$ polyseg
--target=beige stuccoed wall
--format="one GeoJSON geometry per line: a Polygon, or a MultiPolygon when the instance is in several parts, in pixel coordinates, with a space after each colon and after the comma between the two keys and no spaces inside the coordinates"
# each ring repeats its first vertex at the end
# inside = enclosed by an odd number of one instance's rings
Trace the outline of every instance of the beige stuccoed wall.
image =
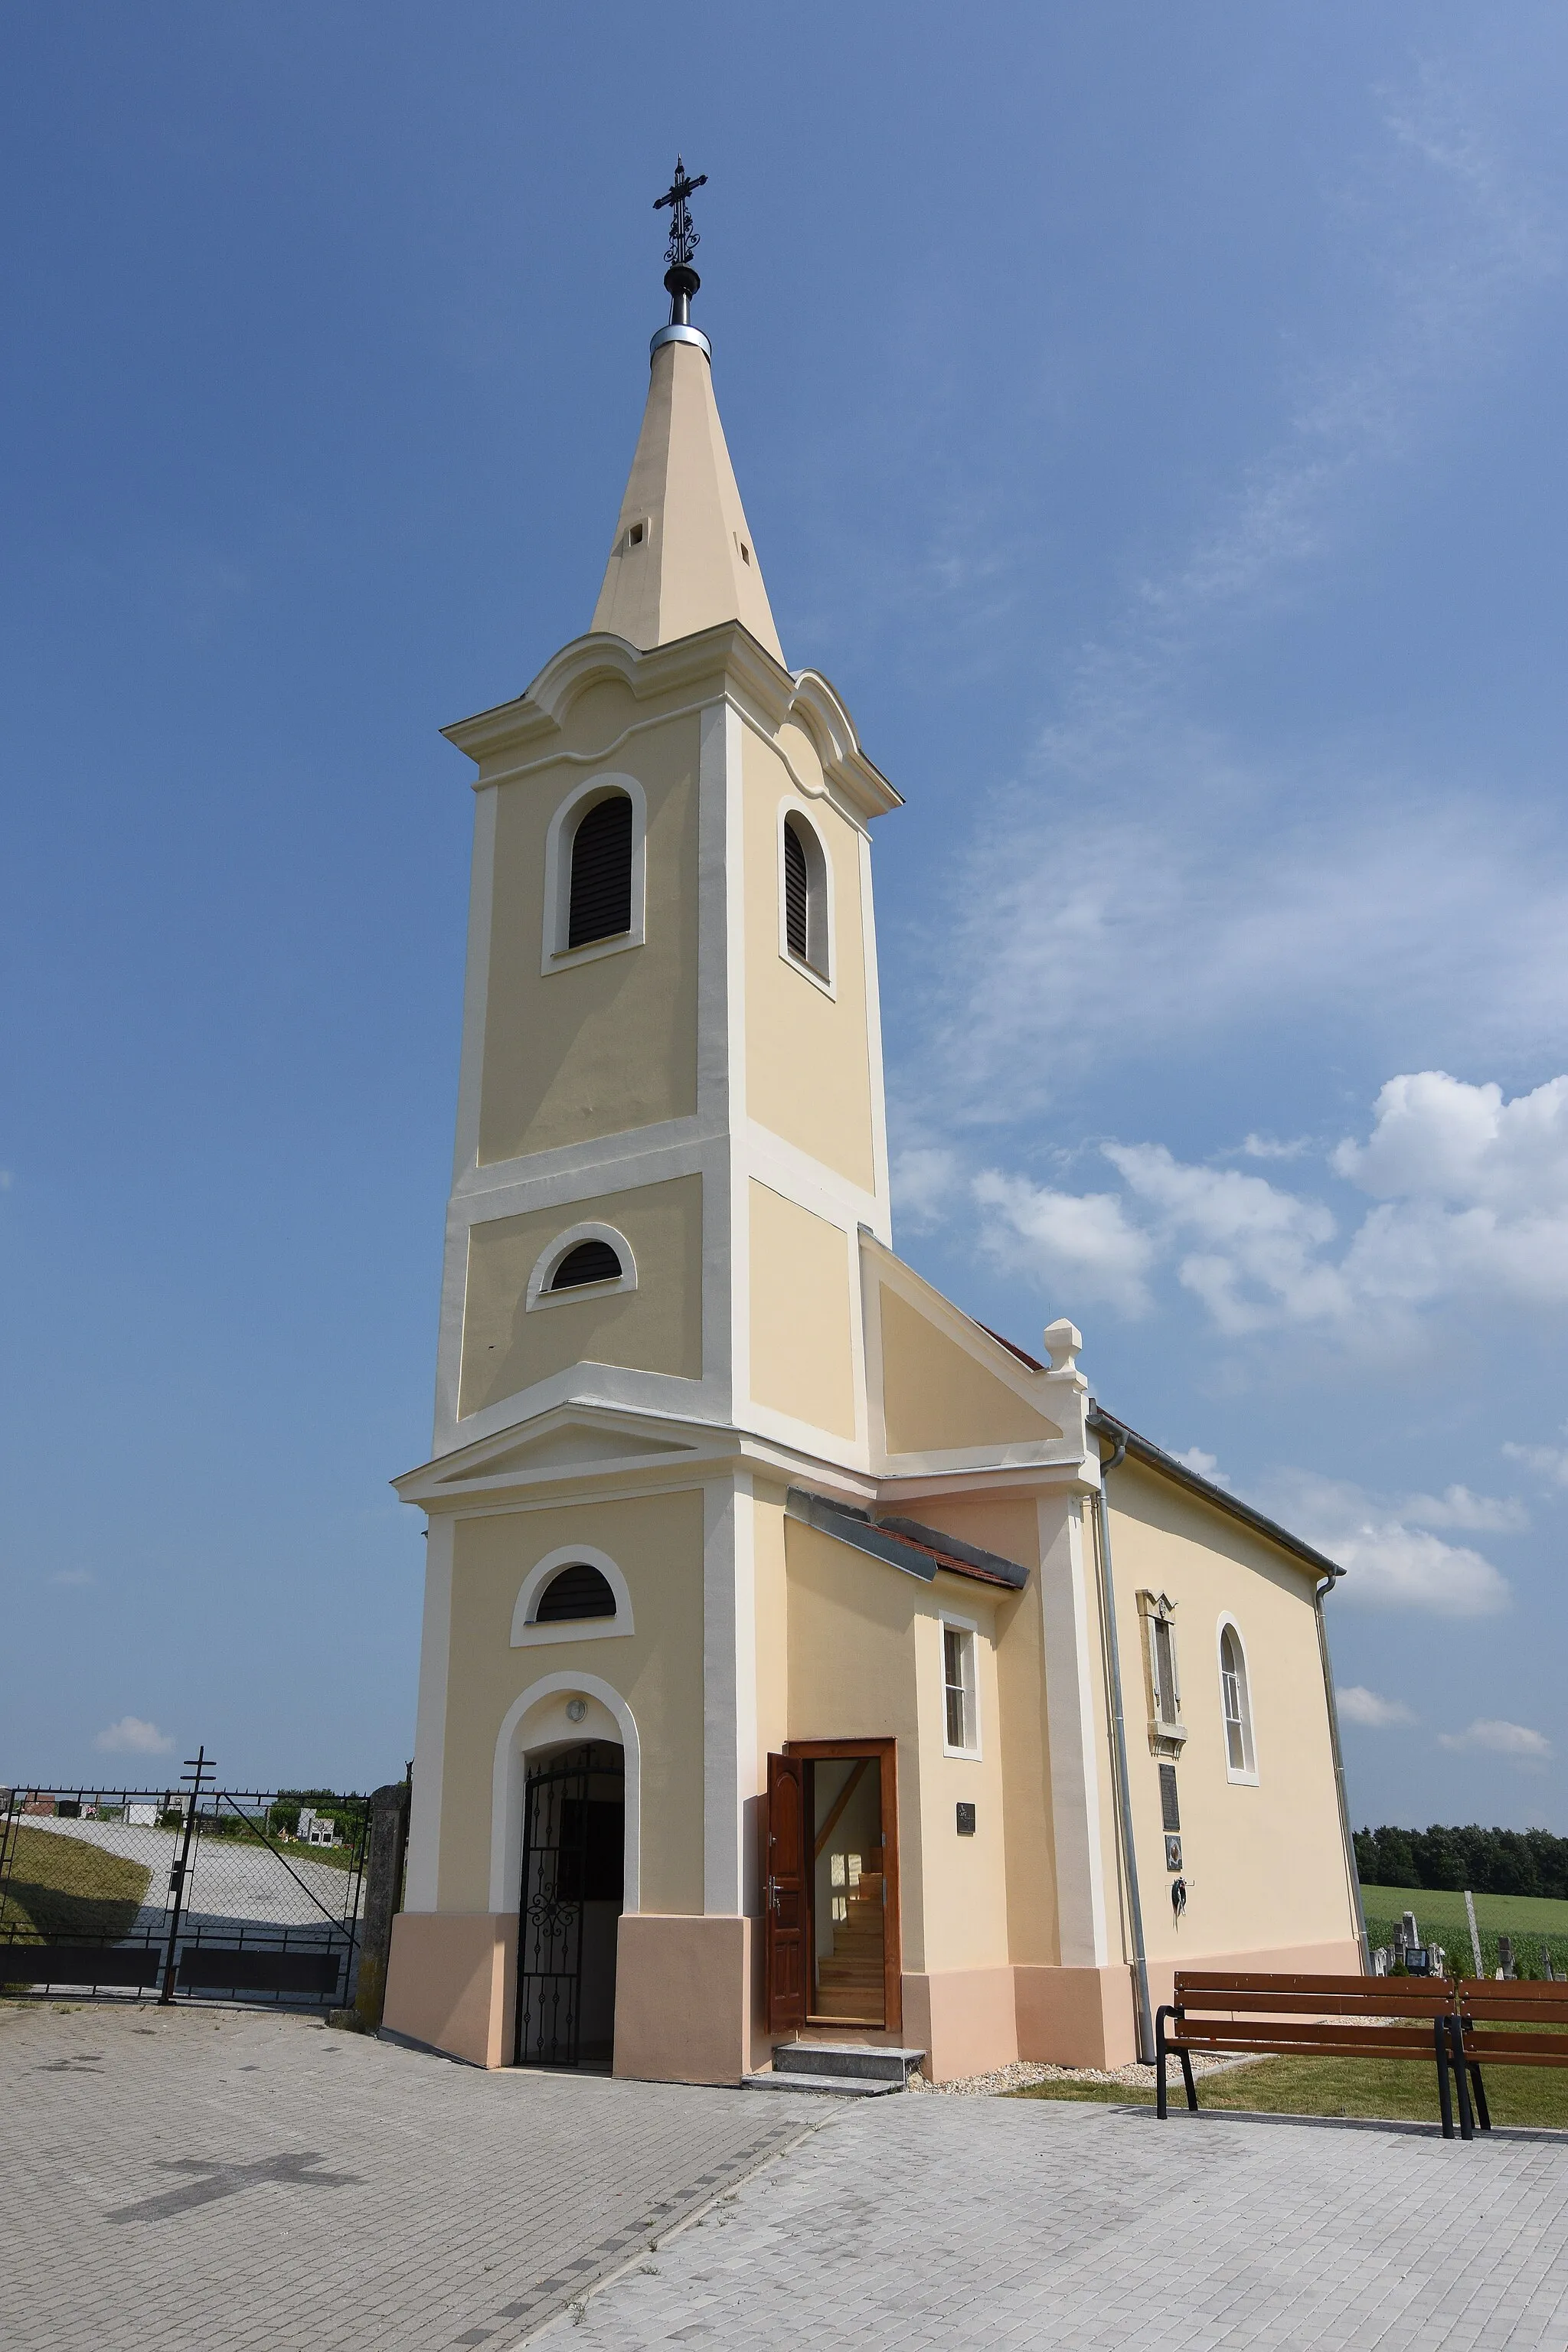
{"type": "Polygon", "coordinates": [[[907,1976],[1006,1967],[1005,1810],[993,1598],[985,1587],[944,1576],[928,1587],[793,1519],[786,1525],[789,1609],[789,1737],[797,1740],[893,1737],[897,1741],[902,1966],[907,1976]],[[982,1752],[978,1759],[944,1756],[941,1619],[945,1612],[976,1626],[982,1752]],[[956,1834],[956,1803],[963,1799],[977,1805],[977,1834],[963,1839],[956,1834]]]}
{"type": "Polygon", "coordinates": [[[1032,1496],[969,1494],[925,1498],[911,1509],[921,1522],[1030,1570],[1030,1582],[1018,1593],[997,1595],[994,1604],[997,1707],[1000,1728],[1008,1951],[1015,1964],[1052,1965],[1059,1959],[1048,1733],[1038,1580],[1039,1520],[1032,1496]]]}
{"type": "Polygon", "coordinates": [[[889,1453],[918,1453],[980,1446],[1011,1440],[1039,1441],[1060,1435],[1060,1429],[933,1325],[887,1283],[878,1285],[882,1342],[883,1397],[889,1453]]]}
{"type": "Polygon", "coordinates": [[[1355,1933],[1337,1803],[1326,1699],[1312,1605],[1313,1573],[1220,1512],[1129,1462],[1108,1479],[1129,1748],[1129,1773],[1150,1961],[1201,1966],[1205,1957],[1353,1947],[1355,1933]],[[1165,1592],[1174,1602],[1183,1718],[1190,1733],[1177,1765],[1187,1909],[1178,1927],[1169,1903],[1155,1757],[1150,1751],[1148,1684],[1136,1594],[1141,1586],[1165,1592]],[[1218,1622],[1224,1611],[1234,1616],[1245,1641],[1259,1779],[1256,1787],[1227,1780],[1218,1664],[1218,1622]]]}
{"type": "Polygon", "coordinates": [[[760,1402],[837,1436],[853,1439],[857,1433],[851,1325],[850,1240],[842,1228],[812,1213],[753,1179],[748,1186],[751,1250],[751,1386],[760,1402]]]}
{"type": "MultiPolygon", "coordinates": [[[[780,951],[780,804],[802,798],[779,751],[746,730],[742,758],[744,801],[743,863],[746,939],[747,1110],[763,1126],[868,1192],[876,1186],[858,832],[825,797],[805,802],[832,863],[833,883],[832,997],[794,967],[780,951]]],[[[820,786],[821,765],[802,730],[789,725],[780,732],[795,762],[820,786]]]]}
{"type": "MultiPolygon", "coordinates": [[[[544,851],[549,823],[561,801],[595,771],[579,761],[555,764],[497,787],[494,896],[480,1105],[480,1160],[487,1163],[637,1128],[695,1111],[697,1077],[697,783],[700,720],[694,711],[673,717],[615,746],[609,711],[576,730],[595,744],[608,740],[605,770],[635,776],[647,798],[646,943],[542,974],[544,851]]],[[[582,699],[621,694],[607,686],[590,688],[582,699]]]]}
{"type": "Polygon", "coordinates": [[[458,1412],[468,1415],[576,1362],[595,1361],[699,1379],[701,1374],[701,1178],[692,1175],[475,1225],[470,1231],[458,1412]],[[558,1234],[589,1221],[608,1223],[626,1235],[636,1261],[637,1286],[634,1291],[571,1293],[531,1311],[525,1303],[530,1276],[540,1256],[558,1234]]]}
{"type": "Polygon", "coordinates": [[[640,1908],[653,1913],[700,1913],[703,1906],[703,1500],[700,1489],[463,1518],[456,1529],[451,1608],[450,1687],[444,1768],[437,1906],[441,1912],[485,1912],[489,1901],[492,1772],[500,1726],[515,1700],[537,1679],[576,1670],[609,1684],[628,1705],[637,1726],[642,1759],[640,1908]],[[636,1630],[632,1634],[510,1647],[511,1618],[522,1580],[538,1560],[561,1547],[581,1544],[604,1551],[621,1567],[630,1590],[636,1630]]]}

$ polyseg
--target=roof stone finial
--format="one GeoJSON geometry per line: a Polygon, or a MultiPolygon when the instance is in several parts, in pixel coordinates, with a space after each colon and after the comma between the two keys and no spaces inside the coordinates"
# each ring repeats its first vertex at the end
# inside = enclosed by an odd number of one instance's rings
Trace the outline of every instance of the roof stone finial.
{"type": "Polygon", "coordinates": [[[690,220],[689,199],[696,189],[707,184],[706,173],[692,178],[687,174],[682,158],[679,156],[670,189],[655,201],[654,209],[671,209],[670,237],[666,250],[667,270],[664,284],[671,298],[670,324],[689,327],[689,299],[700,289],[700,280],[690,261],[700,237],[690,220]]]}

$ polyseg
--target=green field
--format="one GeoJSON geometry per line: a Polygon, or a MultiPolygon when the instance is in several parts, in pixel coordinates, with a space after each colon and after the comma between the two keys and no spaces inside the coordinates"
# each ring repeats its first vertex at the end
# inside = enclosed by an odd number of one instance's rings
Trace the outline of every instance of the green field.
{"type": "MultiPolygon", "coordinates": [[[[1198,2079],[1199,2107],[1214,2110],[1437,2122],[1440,2118],[1435,2064],[1393,2060],[1270,2058],[1198,2079]]],[[[1495,2124],[1568,2128],[1568,2069],[1496,2067],[1485,2074],[1489,2105],[1495,2124]]],[[[1152,2105],[1153,2088],[1057,2081],[1031,2086],[1006,2095],[1047,2099],[1087,2099],[1101,2103],[1152,2105]]],[[[1170,2065],[1171,2098],[1174,2105],[1185,2105],[1179,2063],[1170,2065]]]]}
{"type": "Polygon", "coordinates": [[[89,1842],[48,1831],[17,1827],[16,1851],[0,1921],[0,1927],[36,1941],[58,1937],[124,1937],[132,1930],[150,1881],[149,1868],[108,1853],[89,1842]]]}
{"type": "MultiPolygon", "coordinates": [[[[1479,1894],[1474,1897],[1485,1973],[1491,1974],[1499,1965],[1498,1938],[1501,1933],[1512,1937],[1520,1974],[1543,1975],[1542,1940],[1545,1937],[1555,1974],[1568,1977],[1568,1902],[1547,1898],[1479,1894]]],[[[1372,1946],[1391,1945],[1394,1929],[1405,1909],[1413,1910],[1423,1937],[1446,1948],[1449,1967],[1465,1975],[1474,1972],[1463,1893],[1459,1892],[1363,1885],[1362,1894],[1372,1946]]]]}

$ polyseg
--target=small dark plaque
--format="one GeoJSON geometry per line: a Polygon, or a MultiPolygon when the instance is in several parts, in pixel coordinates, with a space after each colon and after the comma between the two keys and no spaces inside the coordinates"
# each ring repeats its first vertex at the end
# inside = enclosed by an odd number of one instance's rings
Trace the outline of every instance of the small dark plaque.
{"type": "Polygon", "coordinates": [[[1181,1827],[1176,1769],[1173,1764],[1163,1763],[1159,1766],[1159,1775],[1163,1832],[1171,1834],[1179,1833],[1181,1827]]]}
{"type": "Polygon", "coordinates": [[[962,1836],[972,1836],[975,1834],[976,1822],[976,1808],[973,1802],[959,1801],[956,1807],[956,1822],[957,1833],[962,1836]]]}
{"type": "Polygon", "coordinates": [[[1167,1834],[1164,1839],[1166,1870],[1178,1874],[1183,1868],[1182,1842],[1180,1835],[1167,1834]]]}

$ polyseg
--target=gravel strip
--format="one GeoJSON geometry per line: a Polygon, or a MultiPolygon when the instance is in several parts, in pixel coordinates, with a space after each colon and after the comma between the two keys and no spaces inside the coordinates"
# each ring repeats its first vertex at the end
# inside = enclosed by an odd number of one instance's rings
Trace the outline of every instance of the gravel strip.
{"type": "MultiPolygon", "coordinates": [[[[932,2084],[918,2074],[909,2083],[910,2091],[970,2097],[992,2097],[1047,2082],[1123,2085],[1154,2091],[1156,2068],[1135,2063],[1112,2071],[1069,2067],[1037,2062],[1019,2061],[978,2076],[932,2084]]],[[[1191,2059],[1194,2077],[1260,2063],[1254,2056],[1226,2057],[1194,2053],[1191,2059]]],[[[1171,2062],[1170,2076],[1179,2087],[1181,2078],[1179,2062],[1171,2062]]]]}

